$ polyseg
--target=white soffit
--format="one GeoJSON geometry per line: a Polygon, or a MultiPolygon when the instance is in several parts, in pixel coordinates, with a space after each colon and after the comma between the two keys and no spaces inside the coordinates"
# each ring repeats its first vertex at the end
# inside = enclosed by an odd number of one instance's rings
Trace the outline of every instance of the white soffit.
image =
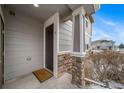
{"type": "Polygon", "coordinates": [[[27,14],[38,19],[42,22],[44,22],[46,20],[55,13],[58,12],[59,12],[59,13],[61,17],[65,17],[72,13],[72,9],[73,10],[75,6],[77,7],[79,5],[72,5],[71,4],[71,8],[69,7],[65,4],[39,4],[39,7],[34,7],[33,4],[12,4],[10,5],[5,5],[6,8],[10,10],[11,10],[11,9],[15,11],[19,11],[25,14],[27,14]]]}

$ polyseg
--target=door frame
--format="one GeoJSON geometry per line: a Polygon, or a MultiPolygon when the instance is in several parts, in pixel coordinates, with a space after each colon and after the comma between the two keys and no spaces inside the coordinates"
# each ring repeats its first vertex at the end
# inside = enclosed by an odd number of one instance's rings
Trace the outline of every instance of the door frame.
{"type": "Polygon", "coordinates": [[[1,58],[2,70],[2,84],[4,84],[5,79],[4,81],[4,28],[5,30],[4,25],[4,20],[2,14],[0,14],[0,20],[1,20],[3,25],[2,30],[0,34],[1,34],[1,47],[3,50],[1,50],[1,56],[0,54],[1,58]],[[3,38],[2,39],[2,37],[3,37],[3,38]]]}
{"type": "Polygon", "coordinates": [[[46,28],[52,24],[54,25],[53,30],[53,73],[54,77],[57,77],[58,67],[58,58],[59,44],[59,13],[58,12],[56,13],[45,21],[44,23],[43,30],[44,28],[43,33],[44,46],[43,51],[44,49],[43,62],[43,68],[46,68],[46,63],[45,58],[46,58],[45,54],[45,50],[46,46],[45,48],[46,42],[45,44],[46,39],[45,41],[46,37],[46,28]]]}
{"type": "Polygon", "coordinates": [[[54,33],[53,35],[54,31],[54,24],[51,24],[51,25],[47,27],[45,32],[46,36],[45,34],[46,39],[45,37],[46,41],[44,42],[46,43],[45,47],[46,45],[45,49],[46,47],[45,52],[46,53],[45,57],[46,55],[45,59],[46,61],[45,60],[45,65],[48,70],[51,70],[49,71],[53,73],[53,57],[54,49],[53,51],[54,47],[53,49],[54,44],[53,46],[54,42],[53,43],[54,39],[54,33]]]}

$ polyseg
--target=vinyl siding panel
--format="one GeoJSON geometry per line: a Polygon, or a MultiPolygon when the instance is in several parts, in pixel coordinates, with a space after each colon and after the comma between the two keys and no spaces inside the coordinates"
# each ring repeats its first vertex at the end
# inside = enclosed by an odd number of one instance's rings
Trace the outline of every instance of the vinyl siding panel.
{"type": "Polygon", "coordinates": [[[71,51],[72,47],[72,22],[70,20],[65,22],[60,22],[60,26],[59,37],[59,52],[64,51],[71,51]]]}
{"type": "Polygon", "coordinates": [[[5,22],[6,26],[5,31],[5,80],[11,79],[19,76],[27,74],[35,70],[42,68],[43,64],[43,32],[42,34],[43,27],[42,27],[43,25],[37,20],[33,18],[26,15],[23,15],[23,13],[17,12],[15,12],[15,16],[10,15],[8,11],[6,9],[4,12],[5,18],[5,22]]]}

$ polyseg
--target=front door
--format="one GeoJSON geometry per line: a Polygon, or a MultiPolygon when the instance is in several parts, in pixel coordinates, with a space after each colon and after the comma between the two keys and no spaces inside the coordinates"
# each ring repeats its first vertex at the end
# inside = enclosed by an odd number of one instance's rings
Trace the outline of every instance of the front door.
{"type": "Polygon", "coordinates": [[[46,27],[45,31],[46,29],[45,34],[46,32],[45,36],[46,34],[45,38],[46,36],[45,40],[46,44],[45,42],[45,52],[46,56],[45,54],[46,58],[45,59],[46,63],[45,61],[46,65],[45,63],[46,67],[47,68],[53,72],[53,56],[54,58],[53,54],[54,56],[53,50],[54,46],[53,48],[54,41],[53,43],[54,37],[53,39],[54,36],[53,31],[54,31],[53,27],[54,29],[54,24],[53,24],[51,25],[47,27],[46,27]]]}
{"type": "Polygon", "coordinates": [[[4,74],[4,54],[3,56],[4,50],[4,34],[3,33],[4,29],[4,25],[1,15],[0,17],[0,88],[2,88],[2,84],[4,83],[4,76],[3,78],[4,74]]]}

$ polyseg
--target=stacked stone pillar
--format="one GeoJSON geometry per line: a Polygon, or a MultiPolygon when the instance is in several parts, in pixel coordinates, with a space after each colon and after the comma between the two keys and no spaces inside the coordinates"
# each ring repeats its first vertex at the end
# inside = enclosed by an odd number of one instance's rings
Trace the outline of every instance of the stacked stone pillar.
{"type": "Polygon", "coordinates": [[[72,56],[71,58],[70,53],[68,53],[64,54],[58,55],[58,77],[62,76],[65,72],[71,73],[72,65],[72,56]]]}
{"type": "Polygon", "coordinates": [[[67,72],[71,74],[72,74],[72,83],[76,85],[81,88],[84,88],[85,86],[84,76],[85,77],[84,71],[84,67],[85,57],[81,57],[71,56],[71,54],[67,53],[69,54],[64,54],[58,55],[58,77],[62,76],[65,72],[67,72]]]}
{"type": "Polygon", "coordinates": [[[84,72],[85,74],[84,70],[84,66],[85,58],[83,57],[77,57],[73,56],[72,59],[73,57],[73,61],[72,65],[73,63],[72,68],[72,83],[77,85],[78,87],[83,88],[85,87],[85,82],[84,77],[85,79],[85,75],[84,72]]]}

